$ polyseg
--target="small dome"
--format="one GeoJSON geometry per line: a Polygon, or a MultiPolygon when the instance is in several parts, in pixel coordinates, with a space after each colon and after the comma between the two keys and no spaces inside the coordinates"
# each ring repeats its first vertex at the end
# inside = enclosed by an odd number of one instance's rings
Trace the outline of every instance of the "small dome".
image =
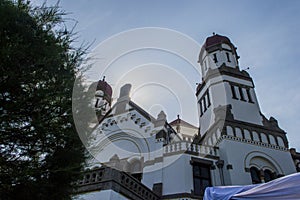
{"type": "Polygon", "coordinates": [[[103,91],[104,94],[103,94],[106,99],[110,102],[111,101],[112,93],[112,87],[103,79],[104,80],[100,80],[98,81],[96,91],[100,90],[103,91]]]}
{"type": "Polygon", "coordinates": [[[229,45],[232,46],[232,44],[229,38],[228,37],[216,34],[212,36],[207,38],[203,46],[206,49],[212,46],[213,46],[224,43],[229,45]]]}

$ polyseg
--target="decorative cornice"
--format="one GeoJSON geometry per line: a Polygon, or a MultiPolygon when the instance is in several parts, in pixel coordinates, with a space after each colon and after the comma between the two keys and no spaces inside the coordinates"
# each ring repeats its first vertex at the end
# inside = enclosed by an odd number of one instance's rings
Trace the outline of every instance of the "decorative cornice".
{"type": "Polygon", "coordinates": [[[229,124],[235,125],[239,125],[246,128],[246,129],[253,130],[253,128],[259,131],[260,132],[270,132],[274,133],[275,136],[279,136],[286,135],[286,132],[280,129],[280,130],[275,128],[269,127],[263,126],[265,125],[260,125],[251,123],[238,120],[234,120],[226,119],[225,123],[227,124],[225,125],[231,125],[229,124]]]}
{"type": "Polygon", "coordinates": [[[250,81],[253,85],[254,87],[254,83],[248,72],[244,71],[245,70],[240,71],[238,68],[234,68],[226,66],[224,62],[219,68],[215,69],[211,69],[209,68],[207,73],[202,83],[198,85],[197,89],[196,90],[196,97],[204,87],[209,79],[211,79],[221,75],[226,75],[241,79],[243,80],[250,81]]]}
{"type": "Polygon", "coordinates": [[[228,125],[235,127],[240,127],[238,128],[246,129],[250,131],[263,132],[267,134],[270,134],[274,136],[278,136],[283,137],[286,147],[288,147],[288,145],[286,137],[286,132],[283,130],[279,128],[277,123],[273,122],[272,125],[266,125],[266,122],[263,122],[263,125],[255,124],[247,122],[234,119],[232,114],[231,111],[231,105],[225,105],[227,106],[222,106],[218,109],[217,107],[215,110],[215,114],[217,114],[217,112],[221,112],[222,116],[220,117],[215,118],[215,121],[213,125],[205,132],[201,138],[198,142],[198,143],[202,143],[204,137],[203,136],[207,136],[211,133],[215,132],[218,127],[219,129],[221,125],[222,130],[221,131],[228,125]]]}
{"type": "Polygon", "coordinates": [[[157,157],[153,160],[148,160],[144,162],[144,166],[148,166],[153,165],[156,163],[160,163],[163,162],[163,157],[161,156],[159,157],[157,157]]]}
{"type": "Polygon", "coordinates": [[[218,141],[216,145],[218,146],[219,143],[223,140],[231,140],[233,141],[245,143],[257,146],[261,146],[262,147],[274,149],[282,151],[288,151],[288,148],[275,145],[261,142],[257,141],[249,140],[250,139],[245,139],[237,137],[226,135],[222,135],[222,136],[218,141]]]}
{"type": "Polygon", "coordinates": [[[197,163],[203,163],[201,164],[212,166],[213,165],[213,161],[200,158],[192,157],[191,156],[190,164],[193,165],[197,163]]]}

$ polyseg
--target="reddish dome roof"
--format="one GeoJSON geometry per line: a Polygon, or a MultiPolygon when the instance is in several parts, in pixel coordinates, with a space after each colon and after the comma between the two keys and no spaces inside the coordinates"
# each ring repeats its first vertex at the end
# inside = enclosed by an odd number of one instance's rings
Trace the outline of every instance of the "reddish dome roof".
{"type": "Polygon", "coordinates": [[[104,92],[104,95],[110,97],[111,99],[112,95],[112,87],[103,79],[104,80],[99,80],[97,86],[96,90],[100,90],[104,92]]]}
{"type": "Polygon", "coordinates": [[[206,49],[210,47],[218,44],[225,43],[231,45],[232,45],[232,44],[228,37],[216,34],[212,36],[207,38],[203,46],[206,49]]]}

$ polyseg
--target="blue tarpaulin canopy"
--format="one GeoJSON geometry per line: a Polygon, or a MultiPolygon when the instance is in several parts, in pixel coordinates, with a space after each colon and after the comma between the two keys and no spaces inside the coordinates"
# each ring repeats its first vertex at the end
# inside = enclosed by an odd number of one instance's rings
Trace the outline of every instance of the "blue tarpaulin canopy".
{"type": "Polygon", "coordinates": [[[267,183],[259,184],[255,185],[237,186],[227,186],[207,187],[204,196],[204,200],[241,200],[248,199],[246,200],[255,199],[272,200],[276,199],[293,200],[300,200],[300,173],[296,173],[287,176],[276,179],[267,183]]]}

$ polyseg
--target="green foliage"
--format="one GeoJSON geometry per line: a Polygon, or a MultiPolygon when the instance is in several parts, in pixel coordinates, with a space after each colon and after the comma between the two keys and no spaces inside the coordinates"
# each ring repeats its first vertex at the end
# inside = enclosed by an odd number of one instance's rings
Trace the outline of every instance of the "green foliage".
{"type": "Polygon", "coordinates": [[[64,14],[57,5],[50,7],[42,6],[38,8],[32,8],[29,3],[22,1],[14,2],[7,0],[0,0],[0,199],[70,199],[70,194],[74,188],[73,182],[78,180],[86,158],[85,150],[76,132],[72,116],[72,89],[76,76],[79,72],[79,65],[85,52],[82,48],[72,48],[73,36],[65,27],[63,18],[64,14]]]}

